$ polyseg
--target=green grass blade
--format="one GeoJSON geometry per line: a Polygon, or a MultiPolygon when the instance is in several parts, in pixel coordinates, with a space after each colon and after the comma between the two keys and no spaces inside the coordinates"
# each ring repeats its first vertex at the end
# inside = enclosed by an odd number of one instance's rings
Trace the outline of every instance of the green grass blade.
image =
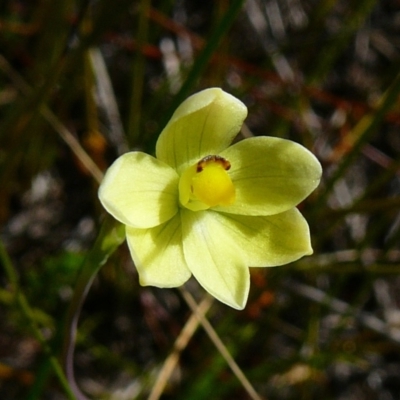
{"type": "Polygon", "coordinates": [[[388,111],[396,104],[400,89],[400,73],[394,80],[384,95],[380,99],[377,109],[372,113],[364,117],[355,127],[351,133],[356,139],[356,140],[350,152],[343,159],[334,173],[326,183],[323,194],[320,196],[316,205],[316,209],[327,201],[327,197],[329,196],[334,185],[345,173],[349,167],[359,155],[363,145],[367,142],[373,133],[375,133],[388,111]]]}
{"type": "Polygon", "coordinates": [[[75,397],[67,380],[64,374],[60,364],[50,348],[40,329],[36,323],[33,310],[28,301],[19,284],[19,279],[11,260],[1,240],[0,242],[0,257],[5,273],[13,288],[17,305],[26,321],[35,338],[41,345],[45,355],[47,358],[64,392],[69,400],[75,400],[75,397]]]}
{"type": "Polygon", "coordinates": [[[332,41],[328,42],[323,51],[319,52],[318,57],[314,58],[315,62],[312,67],[311,71],[307,75],[307,81],[309,84],[318,82],[326,76],[332,69],[332,67],[335,62],[342,53],[355,33],[363,24],[370,14],[373,8],[376,4],[376,0],[366,0],[362,1],[353,1],[354,6],[349,6],[349,10],[348,17],[343,22],[341,30],[332,41]]]}
{"type": "Polygon", "coordinates": [[[146,59],[142,49],[144,44],[147,42],[149,21],[148,20],[148,15],[151,3],[151,0],[145,0],[140,3],[139,20],[138,24],[137,43],[138,48],[135,57],[133,64],[132,78],[132,88],[127,133],[129,142],[131,146],[138,145],[138,142],[140,134],[141,108],[144,80],[146,59]]]}
{"type": "Polygon", "coordinates": [[[234,0],[228,10],[221,22],[216,26],[207,42],[207,43],[199,55],[178,93],[176,95],[172,103],[161,124],[161,128],[165,126],[172,114],[182,101],[189,95],[192,88],[207,66],[209,61],[219,45],[221,41],[237,17],[238,14],[242,8],[244,0],[234,0]]]}

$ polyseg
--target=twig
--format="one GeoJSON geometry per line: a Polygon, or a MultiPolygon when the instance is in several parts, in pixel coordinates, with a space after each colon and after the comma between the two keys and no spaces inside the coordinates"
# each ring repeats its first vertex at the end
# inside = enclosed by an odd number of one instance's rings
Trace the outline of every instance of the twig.
{"type": "Polygon", "coordinates": [[[263,400],[263,398],[258,394],[254,388],[231,355],[219,336],[205,316],[201,315],[198,310],[198,306],[196,302],[190,293],[183,287],[180,289],[184,299],[193,312],[196,316],[206,332],[212,342],[213,342],[217,349],[224,358],[231,369],[241,383],[243,387],[249,395],[253,400],[263,400]]]}
{"type": "MultiPolygon", "coordinates": [[[[39,111],[42,115],[60,136],[87,170],[89,171],[95,180],[99,183],[102,181],[103,176],[102,172],[83,148],[79,142],[74,136],[58,118],[47,106],[41,106],[39,111]]],[[[24,95],[28,95],[31,93],[32,89],[25,81],[15,70],[1,54],[0,57],[0,68],[4,71],[17,87],[24,95]]]]}
{"type": "MultiPolygon", "coordinates": [[[[192,313],[190,317],[181,331],[174,344],[172,351],[165,361],[157,377],[157,379],[147,400],[158,400],[162,394],[169,378],[171,375],[179,359],[180,354],[186,346],[199,326],[200,321],[198,317],[195,313],[192,313]]],[[[199,316],[203,318],[211,306],[214,299],[207,294],[196,308],[199,316]]]]}
{"type": "Polygon", "coordinates": [[[116,98],[103,56],[99,48],[98,47],[89,49],[88,54],[96,81],[96,90],[99,104],[102,108],[107,117],[109,125],[109,141],[114,144],[118,154],[120,155],[128,151],[129,149],[128,145],[125,139],[125,135],[119,112],[116,98]]]}
{"type": "Polygon", "coordinates": [[[397,344],[400,344],[400,330],[391,328],[383,321],[376,317],[366,312],[360,311],[343,301],[333,297],[321,290],[314,287],[293,281],[287,281],[284,285],[288,289],[297,294],[308,299],[320,304],[325,305],[334,311],[342,315],[348,315],[353,317],[366,327],[386,337],[397,344]]]}

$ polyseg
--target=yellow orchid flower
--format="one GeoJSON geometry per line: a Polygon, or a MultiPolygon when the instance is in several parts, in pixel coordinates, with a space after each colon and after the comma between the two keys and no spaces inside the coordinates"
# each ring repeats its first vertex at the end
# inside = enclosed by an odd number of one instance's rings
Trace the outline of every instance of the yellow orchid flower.
{"type": "Polygon", "coordinates": [[[321,166],[313,154],[300,145],[291,141],[272,137],[255,137],[246,139],[229,146],[238,133],[247,114],[247,108],[241,101],[218,88],[211,88],[192,95],[180,105],[159,137],[156,147],[156,158],[139,151],[128,152],[117,159],[108,170],[99,190],[99,198],[106,210],[126,226],[126,236],[131,254],[138,271],[141,285],[151,285],[159,287],[177,287],[183,284],[193,275],[202,286],[218,300],[236,309],[244,309],[247,300],[250,282],[249,266],[258,267],[279,266],[296,260],[305,255],[312,254],[308,224],[295,206],[311,193],[320,182],[321,166]]]}

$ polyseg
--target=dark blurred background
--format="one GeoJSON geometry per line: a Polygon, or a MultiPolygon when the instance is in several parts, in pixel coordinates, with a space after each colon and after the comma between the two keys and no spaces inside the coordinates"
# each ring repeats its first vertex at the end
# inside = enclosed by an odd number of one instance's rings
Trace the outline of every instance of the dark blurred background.
{"type": "MultiPolygon", "coordinates": [[[[299,206],[310,224],[315,254],[285,267],[252,270],[252,286],[248,305],[241,313],[216,302],[206,315],[259,395],[268,400],[328,399],[349,400],[396,400],[400,398],[400,183],[399,179],[400,129],[400,2],[396,0],[220,0],[136,1],[88,0],[30,1],[4,0],[0,5],[0,257],[0,398],[6,400],[71,399],[58,371],[63,337],[66,333],[65,316],[74,291],[77,274],[96,237],[104,214],[96,195],[104,171],[117,156],[132,148],[152,153],[158,135],[177,105],[189,94],[216,85],[240,98],[250,109],[242,135],[266,135],[282,137],[301,143],[315,153],[324,167],[324,178],[318,190],[299,206]]],[[[81,313],[75,353],[76,382],[89,398],[118,400],[147,398],[162,366],[191,313],[179,290],[139,287],[137,273],[124,244],[109,259],[97,275],[81,313]]],[[[182,349],[178,363],[162,395],[161,399],[245,399],[250,398],[201,327],[182,349]]],[[[187,287],[199,302],[204,294],[194,281],[187,287]]]]}

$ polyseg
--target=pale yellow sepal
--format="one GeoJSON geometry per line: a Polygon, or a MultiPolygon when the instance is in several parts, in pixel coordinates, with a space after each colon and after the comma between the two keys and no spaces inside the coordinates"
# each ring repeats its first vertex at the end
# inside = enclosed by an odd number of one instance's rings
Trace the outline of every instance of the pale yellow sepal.
{"type": "Polygon", "coordinates": [[[184,255],[189,268],[197,280],[209,293],[222,302],[236,309],[243,309],[246,303],[249,291],[250,279],[248,266],[240,248],[241,244],[237,242],[230,234],[226,235],[225,229],[216,216],[218,214],[209,210],[194,212],[182,209],[181,211],[184,255]]]}
{"type": "Polygon", "coordinates": [[[319,184],[322,172],[321,165],[315,156],[303,146],[288,140],[272,137],[255,137],[238,142],[220,153],[221,156],[229,160],[231,164],[230,175],[236,190],[236,200],[232,205],[215,207],[215,210],[236,214],[247,215],[271,215],[281,213],[294,207],[307,197],[319,184]]]}
{"type": "Polygon", "coordinates": [[[190,277],[191,273],[188,268],[183,253],[181,223],[179,213],[170,220],[156,227],[148,229],[139,229],[130,227],[126,227],[126,235],[129,248],[139,274],[140,285],[145,286],[149,285],[164,288],[178,287],[185,283],[190,277]]]}
{"type": "Polygon", "coordinates": [[[129,152],[118,158],[107,171],[99,190],[99,197],[106,210],[118,220],[127,225],[139,228],[148,228],[159,225],[174,216],[178,210],[178,191],[179,177],[173,169],[161,161],[141,152],[129,152]]]}
{"type": "Polygon", "coordinates": [[[258,137],[247,139],[228,147],[240,129],[247,112],[245,104],[217,87],[194,94],[180,105],[159,137],[156,147],[157,159],[140,152],[127,153],[114,162],[107,172],[99,190],[100,200],[109,213],[125,225],[129,249],[138,271],[141,285],[151,285],[159,287],[176,287],[185,283],[192,274],[209,293],[222,302],[236,309],[244,309],[248,297],[250,281],[249,267],[268,267],[286,264],[312,253],[308,224],[295,207],[318,186],[322,172],[321,165],[312,153],[294,142],[273,137],[258,137]]]}
{"type": "Polygon", "coordinates": [[[188,167],[208,155],[215,154],[228,147],[241,128],[243,122],[247,115],[247,108],[242,102],[219,88],[210,88],[195,94],[184,101],[177,109],[169,122],[162,132],[157,142],[156,153],[157,158],[163,161],[181,173],[183,169],[188,167]]]}
{"type": "Polygon", "coordinates": [[[270,267],[283,265],[297,260],[306,255],[311,255],[313,252],[311,245],[309,227],[307,222],[296,207],[282,213],[270,216],[252,216],[218,213],[214,214],[215,225],[213,229],[215,234],[235,243],[248,266],[257,267],[270,267]]]}

